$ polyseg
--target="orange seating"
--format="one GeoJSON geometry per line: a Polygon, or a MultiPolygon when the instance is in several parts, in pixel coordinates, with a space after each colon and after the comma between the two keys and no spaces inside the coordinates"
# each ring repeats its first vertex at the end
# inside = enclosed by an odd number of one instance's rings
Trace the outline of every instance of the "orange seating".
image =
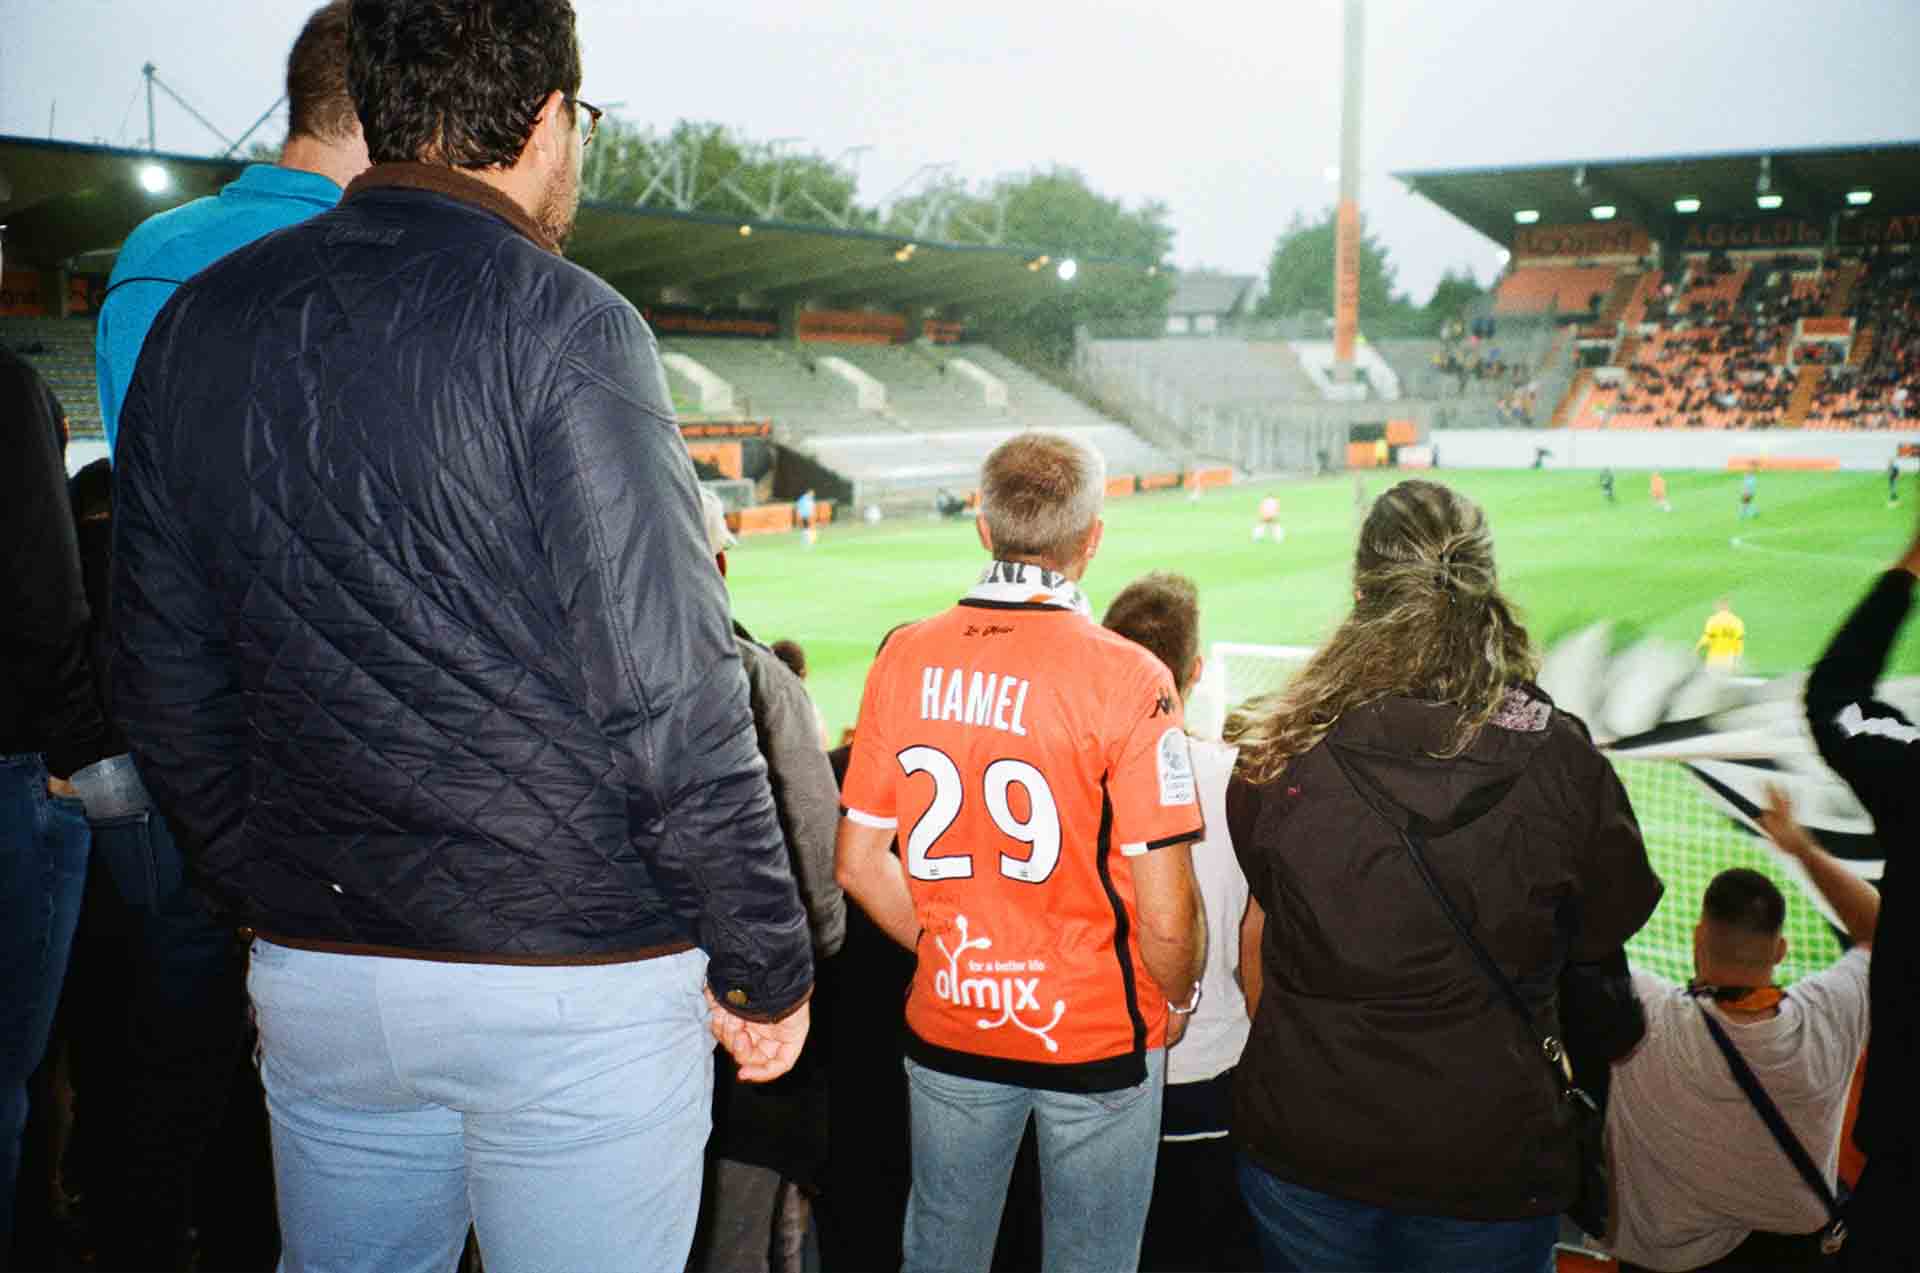
{"type": "Polygon", "coordinates": [[[1580,314],[1589,310],[1596,294],[1604,296],[1614,284],[1616,271],[1610,267],[1527,266],[1513,270],[1499,285],[1494,307],[1495,315],[1537,315],[1549,313],[1580,314]]]}

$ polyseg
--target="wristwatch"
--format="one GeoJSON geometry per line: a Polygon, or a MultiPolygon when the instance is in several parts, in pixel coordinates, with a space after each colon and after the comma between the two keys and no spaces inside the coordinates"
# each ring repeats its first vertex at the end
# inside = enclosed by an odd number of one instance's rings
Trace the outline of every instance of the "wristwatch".
{"type": "Polygon", "coordinates": [[[1177,1015],[1189,1015],[1196,1011],[1201,1002],[1203,987],[1202,983],[1196,979],[1189,1000],[1183,1005],[1168,1004],[1170,1013],[1177,1015]]]}

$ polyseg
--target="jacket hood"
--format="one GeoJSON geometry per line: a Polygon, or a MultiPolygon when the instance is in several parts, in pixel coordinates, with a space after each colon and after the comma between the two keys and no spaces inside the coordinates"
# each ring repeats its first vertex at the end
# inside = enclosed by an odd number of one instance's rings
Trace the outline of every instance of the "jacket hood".
{"type": "Polygon", "coordinates": [[[1509,687],[1500,709],[1462,754],[1450,757],[1439,755],[1450,747],[1460,714],[1455,706],[1392,695],[1346,713],[1325,739],[1333,756],[1364,798],[1399,829],[1411,828],[1429,836],[1441,836],[1471,824],[1501,801],[1547,738],[1554,709],[1550,697],[1530,683],[1509,687]]]}

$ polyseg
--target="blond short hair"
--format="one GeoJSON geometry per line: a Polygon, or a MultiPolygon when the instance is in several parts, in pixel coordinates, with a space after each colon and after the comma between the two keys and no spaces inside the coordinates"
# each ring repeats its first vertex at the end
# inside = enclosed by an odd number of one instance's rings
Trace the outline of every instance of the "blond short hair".
{"type": "Polygon", "coordinates": [[[1027,432],[1003,442],[987,458],[982,469],[982,514],[997,558],[1032,558],[1058,569],[1068,566],[1081,550],[1101,512],[1105,491],[1105,462],[1099,454],[1078,441],[1059,434],[1027,432]]]}

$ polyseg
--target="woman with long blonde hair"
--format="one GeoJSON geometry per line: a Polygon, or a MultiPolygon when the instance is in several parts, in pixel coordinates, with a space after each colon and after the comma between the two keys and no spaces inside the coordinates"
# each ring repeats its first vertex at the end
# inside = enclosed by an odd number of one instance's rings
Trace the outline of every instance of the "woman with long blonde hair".
{"type": "Polygon", "coordinates": [[[1237,1073],[1233,1116],[1242,1185],[1271,1268],[1548,1269],[1560,1214],[1573,1200],[1578,1166],[1571,1118],[1540,1048],[1540,1033],[1556,1027],[1554,989],[1562,964],[1617,960],[1624,942],[1648,919],[1660,894],[1624,790],[1581,726],[1531,683],[1538,663],[1524,628],[1499,588],[1490,530],[1480,507],[1441,483],[1407,480],[1380,495],[1366,517],[1355,554],[1353,611],[1284,691],[1248,706],[1228,726],[1240,755],[1227,803],[1229,829],[1260,915],[1242,979],[1259,990],[1253,1030],[1237,1073]],[[1414,862],[1417,851],[1474,936],[1535,1010],[1541,1032],[1527,1028],[1484,975],[1414,862]]]}

